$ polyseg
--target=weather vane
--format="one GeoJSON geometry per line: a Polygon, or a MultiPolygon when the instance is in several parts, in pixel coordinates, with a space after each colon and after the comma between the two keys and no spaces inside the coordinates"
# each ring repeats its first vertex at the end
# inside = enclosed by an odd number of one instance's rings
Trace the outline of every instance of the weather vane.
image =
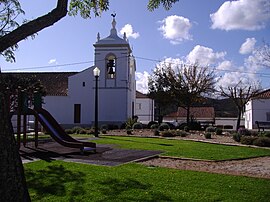
{"type": "Polygon", "coordinates": [[[114,18],[116,17],[116,13],[114,12],[110,15],[114,18]]]}

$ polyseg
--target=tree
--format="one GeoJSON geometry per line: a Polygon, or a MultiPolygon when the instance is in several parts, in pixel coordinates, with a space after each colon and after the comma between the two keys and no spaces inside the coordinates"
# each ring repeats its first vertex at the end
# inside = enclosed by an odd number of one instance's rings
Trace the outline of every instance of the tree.
{"type": "Polygon", "coordinates": [[[258,48],[255,52],[255,56],[258,61],[257,63],[262,66],[270,68],[270,45],[268,43],[264,42],[264,44],[258,48]]]}
{"type": "Polygon", "coordinates": [[[18,78],[4,75],[0,73],[0,163],[0,201],[31,201],[27,190],[26,181],[24,175],[23,167],[22,162],[20,158],[15,139],[12,126],[11,119],[11,115],[10,111],[17,111],[18,107],[18,100],[17,98],[19,89],[21,89],[31,97],[33,97],[34,91],[38,90],[43,93],[44,93],[40,84],[36,79],[32,78],[18,78]]]}
{"type": "Polygon", "coordinates": [[[155,100],[155,103],[158,110],[158,122],[161,123],[163,119],[163,116],[169,113],[170,112],[169,108],[172,104],[173,105],[172,99],[169,92],[167,90],[165,86],[166,86],[166,81],[162,75],[163,75],[162,69],[158,68],[157,68],[153,71],[152,75],[149,76],[148,81],[148,85],[149,97],[155,100]]]}
{"type": "MultiPolygon", "coordinates": [[[[155,90],[156,94],[159,93],[163,94],[162,96],[164,100],[165,98],[170,99],[170,102],[175,103],[180,107],[182,107],[187,110],[187,114],[186,121],[189,126],[190,120],[190,109],[195,103],[200,103],[205,95],[214,91],[214,86],[215,82],[214,78],[214,72],[208,70],[208,67],[201,67],[197,64],[191,65],[184,65],[180,67],[173,68],[169,65],[164,64],[155,70],[150,80],[152,84],[149,86],[159,86],[155,90]]],[[[148,90],[151,92],[151,89],[148,90]]]]}
{"type": "MultiPolygon", "coordinates": [[[[13,134],[12,127],[9,114],[10,110],[9,103],[9,96],[14,88],[12,88],[13,79],[9,78],[10,79],[3,78],[0,70],[0,150],[0,188],[0,201],[31,201],[26,186],[22,163],[21,161],[13,134]]],[[[18,42],[23,40],[30,36],[32,36],[43,29],[52,25],[67,15],[68,11],[68,0],[57,0],[57,5],[52,11],[42,16],[30,21],[26,21],[21,25],[15,21],[17,16],[24,13],[20,5],[19,0],[0,0],[0,53],[8,61],[15,61],[14,52],[18,46],[18,42]]],[[[70,15],[76,15],[79,13],[84,18],[90,18],[92,13],[96,16],[99,16],[104,11],[108,10],[109,6],[109,0],[71,0],[69,4],[69,11],[70,15]]],[[[153,11],[162,3],[165,9],[169,9],[177,0],[149,0],[148,9],[153,11]]]]}
{"type": "Polygon", "coordinates": [[[237,122],[237,130],[239,129],[240,125],[240,121],[245,109],[245,106],[249,100],[256,96],[261,90],[260,84],[258,83],[246,83],[241,80],[237,83],[237,84],[225,87],[221,86],[219,86],[219,91],[221,95],[230,99],[231,99],[237,108],[238,113],[237,122]]]}

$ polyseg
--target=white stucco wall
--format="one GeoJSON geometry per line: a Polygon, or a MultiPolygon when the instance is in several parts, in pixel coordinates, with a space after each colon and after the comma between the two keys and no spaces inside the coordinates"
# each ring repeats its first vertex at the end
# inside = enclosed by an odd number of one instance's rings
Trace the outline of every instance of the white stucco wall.
{"type": "Polygon", "coordinates": [[[255,123],[255,121],[270,121],[268,120],[267,119],[267,113],[270,113],[270,99],[256,99],[249,101],[247,105],[246,106],[246,110],[245,119],[246,119],[245,123],[247,128],[250,129],[256,129],[257,127],[255,123]]]}
{"type": "Polygon", "coordinates": [[[253,120],[252,101],[250,101],[246,104],[245,109],[244,117],[245,119],[245,128],[249,129],[253,129],[253,125],[252,122],[253,120]]]}
{"type": "MultiPolygon", "coordinates": [[[[215,119],[215,124],[216,126],[220,125],[223,126],[228,125],[233,126],[233,129],[236,130],[237,122],[237,118],[217,117],[215,119]]],[[[243,119],[240,120],[240,125],[245,125],[245,120],[243,119]]]]}
{"type": "Polygon", "coordinates": [[[144,98],[137,98],[136,100],[135,113],[138,117],[138,121],[143,123],[146,124],[149,122],[154,120],[154,101],[152,99],[144,98]]]}

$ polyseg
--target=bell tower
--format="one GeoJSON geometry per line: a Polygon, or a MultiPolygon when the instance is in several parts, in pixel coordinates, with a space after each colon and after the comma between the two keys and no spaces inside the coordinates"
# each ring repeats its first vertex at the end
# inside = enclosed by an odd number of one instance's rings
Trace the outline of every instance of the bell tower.
{"type": "Polygon", "coordinates": [[[115,21],[116,14],[112,14],[112,25],[109,36],[105,38],[101,39],[100,34],[97,34],[97,41],[93,45],[95,49],[95,66],[100,69],[99,86],[99,115],[100,123],[113,123],[119,125],[123,123],[134,115],[135,91],[135,74],[136,66],[134,57],[132,55],[132,51],[130,47],[129,43],[125,34],[124,34],[123,38],[120,38],[117,33],[116,26],[116,19],[115,21]]]}

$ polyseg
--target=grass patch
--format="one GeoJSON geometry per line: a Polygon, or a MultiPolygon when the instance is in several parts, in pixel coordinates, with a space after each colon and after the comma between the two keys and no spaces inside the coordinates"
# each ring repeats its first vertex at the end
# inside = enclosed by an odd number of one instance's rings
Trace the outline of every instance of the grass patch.
{"type": "Polygon", "coordinates": [[[164,151],[164,155],[180,157],[194,158],[198,159],[219,160],[234,159],[255,157],[262,156],[270,156],[270,150],[268,149],[250,148],[246,147],[221,145],[190,141],[182,140],[172,140],[157,138],[150,138],[130,137],[108,136],[104,136],[94,141],[98,144],[112,144],[116,145],[121,148],[135,149],[150,150],[155,150],[164,151]]]}
{"type": "Polygon", "coordinates": [[[270,197],[270,187],[269,180],[246,177],[224,175],[190,171],[185,171],[163,168],[149,168],[145,166],[133,163],[115,167],[110,167],[71,163],[59,161],[48,162],[42,161],[30,163],[24,165],[26,177],[32,201],[120,201],[147,201],[145,202],[156,201],[267,201],[270,197]]]}

